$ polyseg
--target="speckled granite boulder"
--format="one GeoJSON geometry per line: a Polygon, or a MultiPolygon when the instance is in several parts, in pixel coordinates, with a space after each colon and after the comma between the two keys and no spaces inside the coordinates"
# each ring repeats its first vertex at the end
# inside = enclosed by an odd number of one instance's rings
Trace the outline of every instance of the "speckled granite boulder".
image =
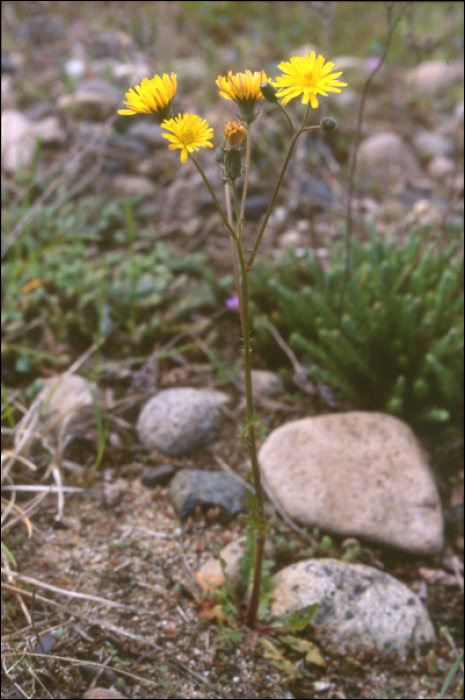
{"type": "Polygon", "coordinates": [[[276,587],[274,591],[271,609],[272,614],[276,617],[299,610],[318,601],[319,607],[311,624],[318,629],[322,644],[326,648],[336,648],[343,653],[356,653],[371,650],[383,657],[406,657],[413,652],[422,652],[435,643],[435,632],[427,611],[418,597],[406,586],[393,577],[369,566],[358,564],[350,564],[332,559],[302,561],[285,568],[273,577],[276,587]]]}
{"type": "Polygon", "coordinates": [[[220,402],[213,393],[189,387],[168,389],[159,393],[146,403],[140,414],[137,424],[138,437],[148,450],[157,450],[174,457],[181,457],[189,454],[212,442],[217,438],[221,426],[222,416],[220,402]]]}

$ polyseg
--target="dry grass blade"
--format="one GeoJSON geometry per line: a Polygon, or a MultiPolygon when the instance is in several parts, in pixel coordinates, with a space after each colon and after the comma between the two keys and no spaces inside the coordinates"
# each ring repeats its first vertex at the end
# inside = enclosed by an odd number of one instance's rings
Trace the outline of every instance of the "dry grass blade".
{"type": "MultiPolygon", "coordinates": [[[[14,503],[8,500],[1,496],[2,505],[5,505],[7,509],[13,508],[19,513],[25,524],[28,532],[28,536],[31,537],[32,535],[32,527],[29,518],[25,514],[24,510],[14,503]]],[[[6,488],[8,487],[3,487],[6,488]]]]}
{"type": "MultiPolygon", "coordinates": [[[[94,625],[113,633],[137,642],[141,645],[154,649],[167,657],[166,662],[171,665],[175,665],[185,676],[190,678],[200,685],[211,688],[217,695],[219,700],[233,700],[233,697],[225,691],[212,684],[207,678],[189,668],[189,667],[178,659],[173,653],[157,644],[149,638],[134,634],[125,629],[73,609],[39,595],[35,595],[35,600],[45,603],[46,605],[54,607],[72,617],[86,620],[89,625],[94,625]]],[[[71,658],[53,656],[57,660],[69,661],[83,662],[71,658]]],[[[2,653],[2,658],[14,656],[18,653],[14,651],[2,653]]],[[[21,591],[21,594],[32,598],[33,594],[27,591],[21,591]]],[[[26,656],[43,656],[40,654],[29,654],[26,652],[20,652],[26,656]]],[[[19,591],[13,586],[3,585],[6,589],[19,591]]],[[[144,679],[137,679],[144,683],[149,682],[144,679]]],[[[150,611],[137,611],[140,612],[146,612],[150,613],[150,611]]],[[[101,664],[92,664],[94,665],[101,666],[101,664]]]]}
{"type": "MultiPolygon", "coordinates": [[[[22,650],[15,650],[2,652],[2,659],[20,656],[20,657],[43,658],[49,660],[62,661],[71,664],[82,665],[82,660],[80,659],[69,657],[64,657],[51,654],[49,655],[45,655],[41,653],[24,651],[22,650]]],[[[158,682],[143,678],[122,669],[118,669],[118,674],[131,679],[143,685],[154,686],[160,686],[158,682]]],[[[95,662],[86,660],[86,666],[92,666],[98,669],[104,670],[109,667],[104,663],[95,662]]]]}
{"type": "MultiPolygon", "coordinates": [[[[7,462],[5,469],[11,468],[16,459],[24,450],[29,442],[34,436],[35,430],[39,421],[41,409],[51,397],[56,390],[63,379],[74,374],[98,348],[106,338],[102,337],[94,343],[59,377],[55,383],[48,387],[46,392],[41,392],[16,427],[15,436],[15,448],[13,452],[9,451],[7,462]]],[[[2,464],[2,479],[4,473],[2,464]]],[[[53,429],[52,425],[49,430],[53,429]]]]}
{"type": "MultiPolygon", "coordinates": [[[[155,615],[154,611],[146,610],[142,611],[136,608],[95,596],[76,592],[63,589],[47,584],[32,577],[25,576],[16,572],[9,572],[2,568],[1,573],[9,574],[15,579],[17,579],[24,583],[36,586],[41,589],[47,590],[75,599],[86,600],[101,604],[107,607],[122,609],[131,612],[144,612],[147,614],[155,615]]],[[[16,589],[22,593],[24,592],[19,589],[16,589]]]]}

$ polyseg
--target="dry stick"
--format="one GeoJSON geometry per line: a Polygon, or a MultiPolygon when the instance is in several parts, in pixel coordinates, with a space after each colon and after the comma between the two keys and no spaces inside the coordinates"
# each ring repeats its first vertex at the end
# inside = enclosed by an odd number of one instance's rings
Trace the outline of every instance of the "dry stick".
{"type": "MultiPolygon", "coordinates": [[[[32,623],[31,617],[22,597],[22,591],[15,586],[12,586],[15,591],[15,595],[19,603],[21,609],[29,625],[32,623]]],[[[2,558],[4,558],[6,567],[5,570],[2,567],[2,574],[4,571],[7,577],[10,582],[13,578],[13,573],[9,565],[8,558],[2,553],[2,558]]],[[[2,587],[5,585],[1,583],[2,587]]],[[[9,585],[5,584],[7,586],[9,585]]]]}
{"type": "Polygon", "coordinates": [[[262,482],[263,488],[267,496],[281,517],[288,526],[303,538],[310,544],[319,550],[323,549],[322,545],[317,539],[303,531],[287,514],[276,499],[263,472],[262,474],[262,482]]]}
{"type": "MultiPolygon", "coordinates": [[[[63,661],[70,663],[74,663],[79,666],[83,664],[83,660],[71,657],[63,657],[53,654],[46,655],[41,653],[18,650],[2,652],[2,659],[5,658],[14,657],[18,655],[24,657],[43,658],[47,657],[48,660],[63,661]]],[[[160,686],[158,682],[143,678],[124,670],[118,668],[118,675],[123,675],[136,681],[143,684],[160,686]]],[[[106,663],[100,663],[88,660],[84,661],[86,666],[94,666],[102,671],[108,670],[108,665],[106,663]]],[[[24,697],[29,697],[25,695],[24,697]]]]}
{"type": "MultiPolygon", "coordinates": [[[[262,471],[261,476],[261,480],[264,492],[286,524],[309,543],[314,546],[321,548],[320,542],[315,538],[305,532],[293,521],[289,517],[276,499],[269,485],[265,476],[262,471]]],[[[255,492],[254,488],[244,479],[233,470],[222,458],[215,456],[215,460],[221,468],[249,490],[255,492]]]]}
{"type": "MultiPolygon", "coordinates": [[[[218,700],[234,700],[231,696],[215,686],[206,678],[192,670],[177,658],[173,653],[158,645],[149,638],[134,634],[125,629],[99,619],[80,612],[42,596],[36,595],[35,599],[64,612],[73,617],[86,620],[89,626],[96,625],[102,629],[127,638],[152,648],[168,657],[167,663],[175,664],[179,668],[188,676],[189,676],[201,685],[203,684],[213,689],[218,695],[218,700]]],[[[19,592],[24,596],[32,597],[32,592],[20,590],[13,586],[6,584],[1,585],[6,589],[15,592],[19,592]]],[[[14,656],[17,652],[24,656],[43,656],[40,654],[35,654],[16,650],[8,654],[2,654],[2,656],[14,656]]],[[[68,662],[72,661],[81,664],[82,660],[73,659],[68,657],[59,657],[53,656],[52,658],[68,662]]],[[[118,672],[148,683],[152,683],[152,681],[143,679],[118,669],[118,672]]],[[[85,661],[92,665],[101,666],[101,664],[85,661]]],[[[152,613],[150,611],[142,611],[152,613]]]]}
{"type": "Polygon", "coordinates": [[[95,688],[104,670],[108,670],[109,665],[113,658],[111,654],[103,660],[102,667],[98,669],[93,677],[91,682],[86,692],[87,693],[95,688]]]}
{"type": "MultiPolygon", "coordinates": [[[[30,523],[29,516],[33,515],[36,509],[42,501],[46,499],[48,494],[45,492],[43,492],[31,499],[23,509],[23,512],[19,515],[15,516],[12,520],[10,520],[2,526],[2,533],[14,526],[18,520],[24,521],[27,517],[30,523]]],[[[36,533],[39,529],[35,523],[33,529],[36,533]]]]}
{"type": "MultiPolygon", "coordinates": [[[[73,374],[93,353],[106,340],[104,335],[99,340],[94,343],[64,372],[50,388],[46,398],[40,396],[40,402],[37,398],[28,411],[23,417],[16,427],[15,442],[15,447],[13,452],[9,451],[8,457],[2,467],[2,481],[8,473],[10,468],[14,465],[16,459],[21,453],[34,432],[39,420],[40,411],[39,408],[43,402],[50,399],[53,393],[64,379],[73,374]]],[[[59,472],[61,457],[58,452],[53,455],[48,469],[52,468],[58,489],[58,517],[60,519],[64,506],[64,499],[59,472]],[[54,461],[58,461],[58,468],[54,465],[54,461]]]]}
{"type": "Polygon", "coordinates": [[[197,604],[201,604],[201,598],[197,592],[197,586],[195,576],[193,572],[192,568],[189,563],[183,547],[182,539],[177,542],[180,552],[181,560],[184,570],[185,575],[188,581],[188,588],[194,599],[197,604]]]}
{"type": "MultiPolygon", "coordinates": [[[[12,509],[15,509],[19,514],[16,519],[23,519],[27,529],[29,538],[32,536],[32,527],[29,519],[25,513],[25,510],[21,508],[15,503],[6,499],[2,496],[1,498],[1,502],[6,508],[7,512],[12,509]]],[[[10,488],[10,485],[2,485],[2,489],[6,489],[10,488]]],[[[4,514],[2,512],[2,523],[4,518],[4,514]]],[[[2,525],[2,534],[4,530],[2,525]]]]}
{"type": "Polygon", "coordinates": [[[306,377],[308,376],[308,372],[298,361],[297,357],[293,352],[289,345],[287,345],[277,329],[269,322],[265,319],[262,324],[271,332],[277,343],[285,353],[289,359],[293,367],[296,376],[306,377]]]}
{"type": "Polygon", "coordinates": [[[214,458],[218,465],[227,473],[239,483],[254,494],[255,494],[255,489],[247,480],[243,478],[236,472],[220,457],[215,455],[214,458]]]}
{"type": "Polygon", "coordinates": [[[36,642],[39,646],[41,651],[44,655],[44,662],[47,670],[53,678],[50,665],[50,661],[45,651],[40,634],[35,625],[34,618],[34,609],[36,594],[36,590],[32,591],[31,611],[30,616],[31,620],[31,624],[36,638],[36,642]]]}
{"type": "Polygon", "coordinates": [[[385,5],[387,13],[388,29],[388,34],[385,49],[378,63],[366,80],[362,93],[357,120],[356,136],[349,169],[349,183],[346,218],[346,254],[345,269],[341,289],[339,305],[342,313],[346,287],[348,282],[350,267],[350,245],[352,233],[352,205],[355,183],[355,174],[357,166],[358,154],[361,138],[365,104],[369,89],[374,76],[378,73],[385,61],[391,44],[394,29],[400,19],[399,17],[394,24],[392,20],[392,15],[394,2],[386,2],[385,5]]]}
{"type": "MultiPolygon", "coordinates": [[[[15,449],[13,453],[10,457],[10,463],[13,463],[16,458],[21,452],[25,444],[31,435],[38,420],[39,414],[31,409],[36,408],[35,404],[33,404],[26,415],[21,420],[17,427],[17,437],[19,437],[15,445],[15,449]]],[[[59,384],[66,378],[70,376],[95,352],[105,339],[103,335],[99,340],[94,343],[58,378],[56,383],[50,387],[49,396],[57,389],[59,384]]]]}
{"type": "Polygon", "coordinates": [[[37,579],[23,575],[17,572],[8,571],[2,567],[0,572],[3,574],[8,574],[14,578],[16,578],[25,583],[37,586],[39,588],[47,590],[72,598],[91,601],[110,607],[117,608],[133,612],[144,612],[148,614],[154,615],[155,613],[149,610],[141,610],[132,606],[129,606],[102,598],[86,594],[65,590],[43,582],[37,579]]]}

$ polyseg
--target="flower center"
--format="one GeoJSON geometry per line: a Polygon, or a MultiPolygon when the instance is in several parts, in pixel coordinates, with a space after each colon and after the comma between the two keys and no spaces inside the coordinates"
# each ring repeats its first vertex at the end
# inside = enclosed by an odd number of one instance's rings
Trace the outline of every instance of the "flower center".
{"type": "Polygon", "coordinates": [[[314,82],[314,74],[312,70],[308,70],[310,71],[306,71],[304,75],[308,87],[309,87],[313,86],[314,82]]]}
{"type": "Polygon", "coordinates": [[[186,128],[183,133],[182,136],[182,140],[185,145],[190,144],[195,140],[195,135],[194,131],[190,128],[186,128]]]}

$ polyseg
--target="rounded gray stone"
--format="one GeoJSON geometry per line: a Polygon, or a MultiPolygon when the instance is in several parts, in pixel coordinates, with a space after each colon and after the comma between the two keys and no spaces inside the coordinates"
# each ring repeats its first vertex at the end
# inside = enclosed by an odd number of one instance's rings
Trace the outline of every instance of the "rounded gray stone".
{"type": "Polygon", "coordinates": [[[186,387],[169,389],[159,393],[148,401],[142,409],[137,424],[137,429],[140,440],[149,451],[157,450],[174,457],[181,457],[189,454],[203,447],[217,439],[221,424],[222,414],[218,400],[211,394],[195,388],[186,387]]]}
{"type": "Polygon", "coordinates": [[[222,472],[215,472],[185,469],[178,472],[169,484],[169,497],[179,517],[184,518],[191,514],[198,507],[204,510],[214,507],[220,507],[220,518],[226,520],[247,508],[247,491],[246,487],[229,474],[222,472]]]}

